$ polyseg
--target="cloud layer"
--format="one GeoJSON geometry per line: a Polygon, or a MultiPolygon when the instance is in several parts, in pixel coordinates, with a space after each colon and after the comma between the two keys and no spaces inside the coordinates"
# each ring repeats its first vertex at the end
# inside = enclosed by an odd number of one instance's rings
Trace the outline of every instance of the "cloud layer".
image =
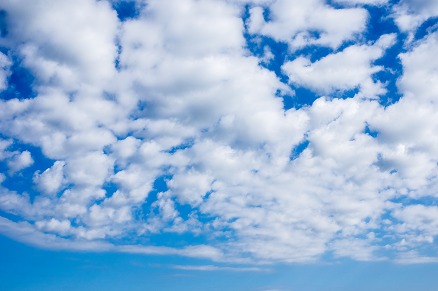
{"type": "Polygon", "coordinates": [[[305,262],[346,257],[358,260],[393,260],[406,263],[437,261],[435,240],[438,234],[437,179],[438,143],[437,67],[438,35],[432,24],[420,38],[416,30],[438,14],[432,1],[423,1],[421,8],[406,0],[392,6],[384,1],[284,1],[158,0],[127,2],[136,11],[131,17],[122,17],[117,9],[120,1],[38,1],[3,1],[0,6],[5,18],[0,41],[0,159],[2,172],[0,190],[0,232],[21,241],[47,248],[179,255],[231,262],[305,262]],[[370,35],[372,16],[370,7],[386,12],[379,21],[385,21],[392,30],[370,35]],[[286,106],[286,98],[300,100],[305,97],[298,88],[317,94],[309,106],[286,106]],[[14,77],[20,70],[32,77],[19,84],[14,77]],[[382,100],[392,94],[402,96],[388,105],[382,100]],[[276,70],[266,65],[267,59],[280,69],[276,70]],[[253,53],[260,48],[266,53],[262,56],[253,53]],[[25,85],[32,94],[23,97],[25,85]]]}

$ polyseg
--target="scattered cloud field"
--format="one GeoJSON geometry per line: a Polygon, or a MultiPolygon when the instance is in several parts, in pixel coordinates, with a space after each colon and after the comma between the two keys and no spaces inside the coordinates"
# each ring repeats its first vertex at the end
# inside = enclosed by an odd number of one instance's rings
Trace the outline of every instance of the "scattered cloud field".
{"type": "MultiPolygon", "coordinates": [[[[45,1],[3,0],[0,7],[0,233],[22,242],[49,249],[122,252],[145,254],[179,255],[225,263],[260,264],[332,261],[342,258],[364,261],[387,261],[406,263],[438,262],[438,57],[438,2],[433,0],[308,0],[231,0],[45,1]]],[[[231,269],[235,267],[175,265],[176,269],[231,269]]]]}

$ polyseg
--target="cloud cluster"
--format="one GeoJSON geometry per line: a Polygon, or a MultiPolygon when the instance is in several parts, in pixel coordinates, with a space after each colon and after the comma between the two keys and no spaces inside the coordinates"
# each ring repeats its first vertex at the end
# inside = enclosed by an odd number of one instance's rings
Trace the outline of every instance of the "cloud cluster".
{"type": "MultiPolygon", "coordinates": [[[[365,5],[384,5],[386,1],[336,1],[346,7],[336,8],[322,0],[294,1],[151,0],[137,3],[138,15],[120,21],[111,1],[74,1],[2,1],[0,9],[6,12],[7,33],[0,42],[6,51],[0,54],[0,89],[13,88],[10,69],[14,60],[36,78],[31,86],[37,95],[26,98],[8,98],[0,101],[0,161],[5,173],[0,176],[0,232],[22,241],[49,248],[112,251],[151,254],[171,254],[233,262],[309,262],[325,257],[348,257],[358,260],[396,259],[401,262],[434,261],[438,219],[436,203],[438,153],[436,149],[438,128],[436,93],[438,34],[431,32],[424,38],[398,53],[404,70],[397,83],[402,99],[383,108],[378,99],[387,91],[387,82],[377,79],[377,73],[393,69],[377,63],[395,43],[398,31],[380,36],[373,43],[363,39],[369,15],[365,5]],[[265,61],[252,54],[247,41],[248,36],[287,44],[286,59],[279,66],[289,82],[261,64],[265,61]],[[320,95],[310,106],[288,109],[283,103],[282,92],[292,92],[291,85],[311,90],[320,95]],[[328,48],[331,53],[316,57],[298,50],[316,46],[328,48]],[[163,235],[175,236],[173,242],[159,242],[163,235]],[[14,181],[26,182],[26,189],[15,187],[14,181]],[[177,239],[189,235],[192,241],[177,239]]],[[[407,0],[393,9],[411,4],[407,0]]],[[[397,23],[399,14],[391,12],[397,23]]]]}
{"type": "Polygon", "coordinates": [[[278,0],[269,5],[269,7],[257,6],[251,8],[248,27],[250,33],[269,36],[278,41],[283,41],[289,43],[291,49],[296,49],[304,47],[308,45],[321,45],[336,48],[340,46],[344,41],[354,39],[355,36],[365,30],[368,15],[367,10],[360,8],[354,8],[336,9],[327,4],[323,0],[299,1],[294,1],[278,0]]]}
{"type": "Polygon", "coordinates": [[[369,98],[375,98],[383,92],[384,90],[380,84],[372,79],[372,75],[384,69],[384,68],[373,65],[374,61],[382,57],[385,52],[390,46],[394,44],[395,35],[383,35],[374,45],[352,45],[339,52],[328,55],[319,60],[312,63],[307,57],[299,57],[293,60],[285,63],[282,68],[289,77],[289,81],[298,85],[304,86],[322,94],[329,94],[338,91],[343,91],[352,90],[358,87],[361,94],[369,98]]]}

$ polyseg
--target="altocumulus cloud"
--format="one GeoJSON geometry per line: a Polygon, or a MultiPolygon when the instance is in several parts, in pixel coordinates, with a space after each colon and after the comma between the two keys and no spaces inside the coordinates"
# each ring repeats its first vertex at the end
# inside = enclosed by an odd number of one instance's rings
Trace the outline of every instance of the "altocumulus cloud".
{"type": "Polygon", "coordinates": [[[5,0],[0,2],[1,17],[0,60],[0,233],[18,240],[44,248],[190,256],[224,262],[308,262],[346,257],[358,260],[390,260],[408,263],[437,261],[438,209],[438,61],[437,2],[432,0],[391,2],[383,0],[337,1],[232,0],[44,1],[5,0]],[[124,15],[120,7],[130,7],[130,15],[124,15]]]}

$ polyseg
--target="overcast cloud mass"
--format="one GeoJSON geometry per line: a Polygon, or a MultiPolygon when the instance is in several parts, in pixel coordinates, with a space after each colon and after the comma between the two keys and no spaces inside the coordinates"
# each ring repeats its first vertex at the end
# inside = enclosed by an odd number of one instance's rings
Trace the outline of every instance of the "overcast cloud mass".
{"type": "Polygon", "coordinates": [[[2,0],[0,6],[0,233],[22,242],[50,249],[122,252],[187,256],[231,263],[317,262],[345,258],[363,261],[387,260],[402,263],[434,262],[438,261],[438,42],[438,2],[434,0],[308,0],[162,0],[114,1],[2,0]]]}

